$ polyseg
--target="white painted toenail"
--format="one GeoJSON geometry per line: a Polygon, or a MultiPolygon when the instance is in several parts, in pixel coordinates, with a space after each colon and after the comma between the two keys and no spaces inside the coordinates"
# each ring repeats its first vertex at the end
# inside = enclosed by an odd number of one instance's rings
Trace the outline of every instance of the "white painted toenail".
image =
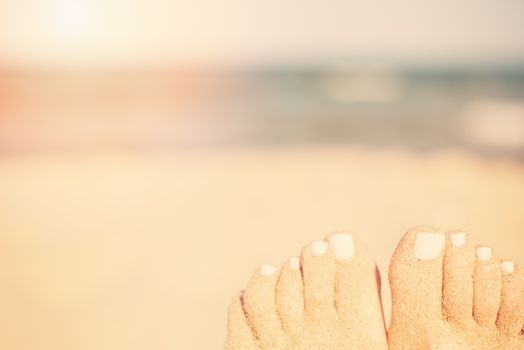
{"type": "Polygon", "coordinates": [[[504,274],[509,274],[513,273],[515,268],[514,263],[513,261],[504,261],[501,263],[501,267],[504,274]]]}
{"type": "Polygon", "coordinates": [[[346,233],[340,233],[329,236],[328,240],[331,247],[334,253],[336,258],[340,260],[347,260],[351,258],[354,254],[354,242],[351,235],[346,233]]]}
{"type": "Polygon", "coordinates": [[[298,257],[292,257],[289,262],[289,265],[291,269],[293,269],[298,270],[300,267],[300,261],[298,257]]]}
{"type": "Polygon", "coordinates": [[[441,234],[433,233],[422,233],[417,234],[414,244],[413,252],[416,257],[421,260],[431,260],[439,257],[444,246],[445,240],[445,235],[441,234]]]}
{"type": "Polygon", "coordinates": [[[272,265],[262,265],[260,269],[260,273],[264,276],[269,276],[273,275],[276,271],[276,267],[272,265]]]}
{"type": "Polygon", "coordinates": [[[476,250],[476,255],[479,260],[481,260],[481,261],[490,259],[492,254],[492,249],[488,247],[478,247],[476,250]]]}
{"type": "Polygon", "coordinates": [[[313,255],[319,257],[325,254],[328,248],[328,244],[324,241],[314,241],[311,246],[311,250],[313,255]]]}
{"type": "Polygon", "coordinates": [[[452,234],[450,239],[453,247],[463,247],[466,242],[466,237],[465,233],[454,233],[456,234],[452,234]]]}

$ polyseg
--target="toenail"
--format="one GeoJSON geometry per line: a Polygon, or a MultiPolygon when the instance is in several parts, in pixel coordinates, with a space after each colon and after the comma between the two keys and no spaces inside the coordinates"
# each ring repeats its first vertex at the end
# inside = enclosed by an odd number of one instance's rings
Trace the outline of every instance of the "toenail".
{"type": "Polygon", "coordinates": [[[276,267],[272,265],[262,265],[260,269],[260,273],[264,276],[269,276],[273,275],[276,271],[276,267]]]}
{"type": "Polygon", "coordinates": [[[513,261],[504,261],[501,263],[501,267],[504,274],[509,274],[513,273],[515,268],[514,263],[513,261]]]}
{"type": "Polygon", "coordinates": [[[417,234],[414,245],[413,252],[416,257],[421,260],[431,260],[439,257],[444,246],[445,241],[445,237],[443,234],[433,233],[426,233],[422,232],[417,234]]]}
{"type": "Polygon", "coordinates": [[[452,234],[450,239],[453,247],[463,247],[466,242],[466,237],[465,233],[454,233],[456,234],[452,234]]]}
{"type": "Polygon", "coordinates": [[[298,257],[292,257],[291,259],[290,257],[289,264],[290,268],[293,269],[298,270],[300,267],[300,261],[298,257]]]}
{"type": "Polygon", "coordinates": [[[478,247],[476,250],[476,255],[478,259],[482,261],[490,259],[492,254],[492,249],[488,247],[478,247]]]}
{"type": "Polygon", "coordinates": [[[351,235],[346,233],[337,233],[329,236],[328,240],[331,247],[334,253],[336,258],[340,260],[347,260],[351,258],[354,254],[354,242],[351,235]]]}
{"type": "Polygon", "coordinates": [[[311,250],[313,255],[319,257],[325,254],[328,248],[328,244],[324,241],[314,241],[311,246],[311,250]]]}

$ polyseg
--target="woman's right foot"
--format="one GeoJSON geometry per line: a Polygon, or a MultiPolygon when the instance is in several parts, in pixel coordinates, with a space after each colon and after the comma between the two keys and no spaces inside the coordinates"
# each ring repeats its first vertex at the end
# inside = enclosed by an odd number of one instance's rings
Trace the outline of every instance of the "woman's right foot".
{"type": "Polygon", "coordinates": [[[504,349],[524,349],[524,273],[511,261],[500,261],[488,247],[475,247],[464,232],[455,231],[444,234],[437,229],[429,227],[417,227],[408,232],[399,243],[390,265],[389,279],[392,291],[392,317],[388,336],[390,349],[440,349],[444,350],[465,349],[485,350],[504,349]]]}

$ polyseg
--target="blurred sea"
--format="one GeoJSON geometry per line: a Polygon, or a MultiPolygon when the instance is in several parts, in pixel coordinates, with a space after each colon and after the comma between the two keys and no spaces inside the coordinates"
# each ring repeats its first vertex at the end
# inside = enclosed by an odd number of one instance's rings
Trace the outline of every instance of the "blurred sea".
{"type": "Polygon", "coordinates": [[[463,148],[486,154],[503,154],[519,158],[524,157],[524,66],[400,66],[354,64],[331,67],[273,68],[253,70],[218,71],[212,70],[138,71],[0,71],[0,151],[4,153],[64,151],[69,152],[103,149],[129,149],[164,150],[188,148],[338,144],[372,147],[403,147],[423,151],[452,148],[463,148]]]}

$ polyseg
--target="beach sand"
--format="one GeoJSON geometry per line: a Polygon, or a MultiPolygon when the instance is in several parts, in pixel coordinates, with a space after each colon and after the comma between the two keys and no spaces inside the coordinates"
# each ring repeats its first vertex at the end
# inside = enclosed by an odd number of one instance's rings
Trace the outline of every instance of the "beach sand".
{"type": "Polygon", "coordinates": [[[299,253],[302,246],[331,232],[345,230],[359,234],[373,252],[382,273],[384,305],[389,319],[390,300],[387,278],[387,267],[397,242],[406,230],[418,224],[436,225],[445,230],[459,228],[472,232],[479,243],[491,246],[498,255],[522,263],[524,215],[524,166],[507,160],[486,159],[454,152],[431,154],[343,148],[296,148],[292,149],[193,152],[169,154],[124,153],[77,155],[10,155],[0,157],[0,328],[0,348],[21,350],[118,349],[220,349],[225,341],[227,305],[261,263],[280,264],[299,253]]]}

